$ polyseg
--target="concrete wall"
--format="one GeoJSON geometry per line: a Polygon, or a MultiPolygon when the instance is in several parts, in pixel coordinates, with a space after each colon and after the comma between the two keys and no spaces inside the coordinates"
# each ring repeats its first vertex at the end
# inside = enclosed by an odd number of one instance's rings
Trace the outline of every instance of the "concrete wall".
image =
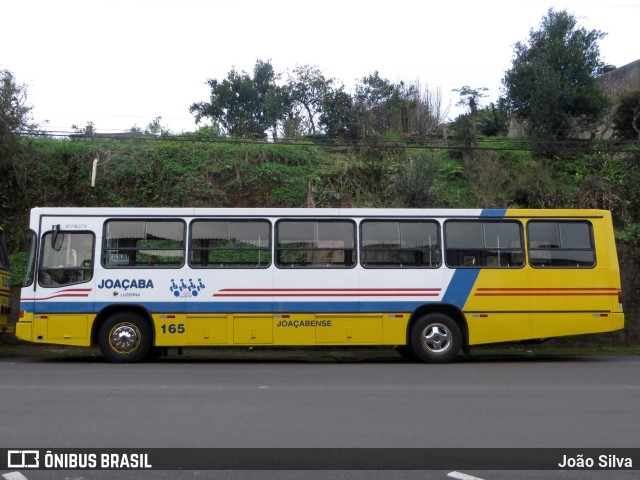
{"type": "Polygon", "coordinates": [[[607,72],[600,76],[597,80],[606,95],[612,98],[614,98],[625,92],[635,88],[640,88],[640,59],[631,63],[607,72]]]}

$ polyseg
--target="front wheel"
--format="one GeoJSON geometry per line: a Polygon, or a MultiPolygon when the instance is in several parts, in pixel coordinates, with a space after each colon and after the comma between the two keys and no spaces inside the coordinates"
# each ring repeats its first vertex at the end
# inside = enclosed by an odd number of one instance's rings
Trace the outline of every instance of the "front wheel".
{"type": "Polygon", "coordinates": [[[138,314],[130,312],[121,312],[113,315],[108,318],[101,327],[99,333],[99,345],[103,354],[109,361],[119,363],[130,363],[137,362],[145,358],[151,348],[151,329],[149,324],[143,317],[138,314]]]}
{"type": "Polygon", "coordinates": [[[462,345],[462,335],[461,330],[457,323],[448,316],[440,313],[432,313],[419,318],[412,327],[410,340],[413,352],[421,361],[429,363],[445,363],[449,362],[455,358],[461,349],[462,345]]]}

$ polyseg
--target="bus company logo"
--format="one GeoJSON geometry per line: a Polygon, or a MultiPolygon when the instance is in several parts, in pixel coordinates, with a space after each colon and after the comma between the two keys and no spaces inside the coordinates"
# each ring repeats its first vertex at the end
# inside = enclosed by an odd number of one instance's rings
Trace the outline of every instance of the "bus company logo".
{"type": "Polygon", "coordinates": [[[39,457],[41,453],[37,450],[8,450],[7,457],[7,468],[39,468],[40,464],[39,457]]]}
{"type": "Polygon", "coordinates": [[[179,279],[177,283],[173,278],[171,281],[170,290],[174,296],[179,298],[190,297],[197,297],[200,291],[204,289],[205,286],[199,277],[196,284],[193,279],[189,278],[186,282],[184,279],[179,279]]]}
{"type": "Polygon", "coordinates": [[[151,279],[137,279],[103,279],[98,285],[98,289],[122,289],[126,290],[133,289],[153,289],[154,287],[153,283],[151,279]]]}

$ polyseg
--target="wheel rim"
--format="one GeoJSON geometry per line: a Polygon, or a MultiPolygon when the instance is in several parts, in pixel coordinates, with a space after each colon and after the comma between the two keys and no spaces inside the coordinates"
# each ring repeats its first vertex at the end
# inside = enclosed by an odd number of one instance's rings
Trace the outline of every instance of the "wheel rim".
{"type": "Polygon", "coordinates": [[[423,330],[421,338],[424,348],[429,351],[437,354],[442,353],[448,350],[451,344],[452,338],[451,332],[445,325],[438,323],[434,323],[429,325],[423,330]]]}
{"type": "Polygon", "coordinates": [[[140,344],[141,336],[139,329],[134,324],[128,323],[121,323],[114,326],[109,335],[109,343],[111,348],[116,352],[125,354],[130,353],[136,350],[140,344]]]}

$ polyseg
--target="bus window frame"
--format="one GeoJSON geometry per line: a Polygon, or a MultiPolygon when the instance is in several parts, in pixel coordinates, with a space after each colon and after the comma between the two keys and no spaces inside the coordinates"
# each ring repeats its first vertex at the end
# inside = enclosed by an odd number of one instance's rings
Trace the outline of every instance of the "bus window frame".
{"type": "Polygon", "coordinates": [[[273,264],[276,268],[285,270],[308,269],[340,270],[355,269],[359,264],[358,239],[358,223],[354,217],[318,218],[309,217],[305,218],[290,217],[277,219],[274,224],[273,245],[273,264]],[[335,247],[319,248],[281,248],[279,244],[279,229],[281,223],[294,223],[292,222],[311,223],[340,223],[351,224],[352,228],[352,247],[348,248],[335,247]],[[300,264],[289,264],[280,262],[280,256],[283,251],[294,251],[294,250],[311,252],[320,251],[343,251],[346,259],[346,252],[350,250],[352,254],[351,264],[347,265],[338,263],[319,262],[306,265],[300,264]]]}
{"type": "Polygon", "coordinates": [[[94,280],[95,274],[96,244],[96,232],[89,230],[64,230],[54,229],[43,232],[41,239],[39,251],[39,257],[37,260],[37,286],[43,288],[60,288],[88,283],[94,280]],[[92,240],[91,257],[91,265],[87,267],[80,265],[72,267],[67,266],[61,267],[44,268],[43,264],[44,258],[44,249],[48,246],[57,252],[61,249],[56,250],[50,242],[44,241],[47,235],[52,234],[51,241],[55,232],[63,235],[63,240],[71,239],[73,235],[83,234],[90,235],[92,240]],[[47,285],[42,282],[43,272],[48,271],[59,271],[63,272],[68,270],[87,271],[91,273],[90,277],[81,281],[65,283],[59,283],[47,285]]]}
{"type": "MultiPolygon", "coordinates": [[[[253,218],[228,218],[222,217],[218,218],[202,217],[192,219],[189,223],[189,229],[187,251],[187,263],[189,268],[203,270],[248,269],[269,269],[274,263],[274,250],[273,245],[274,239],[273,235],[274,229],[273,222],[266,218],[257,217],[253,218]],[[255,251],[264,250],[268,251],[270,259],[266,265],[254,266],[248,265],[196,265],[192,263],[192,252],[196,251],[200,252],[210,250],[216,250],[214,248],[207,249],[201,247],[193,248],[193,224],[199,222],[258,223],[265,223],[268,227],[268,243],[267,248],[256,248],[236,249],[237,251],[246,250],[250,250],[255,251]]],[[[217,250],[226,251],[230,251],[235,250],[232,248],[222,248],[217,250]]]]}
{"type": "MultiPolygon", "coordinates": [[[[442,227],[441,223],[435,219],[429,218],[385,218],[363,217],[359,223],[359,264],[362,268],[375,270],[396,269],[419,269],[436,270],[444,266],[443,240],[442,227]],[[370,222],[385,223],[426,223],[435,225],[437,238],[437,248],[427,248],[423,250],[437,252],[440,256],[438,264],[432,267],[430,264],[416,265],[405,265],[401,264],[385,266],[373,265],[364,262],[366,249],[364,242],[363,225],[370,222]]],[[[420,249],[399,247],[386,250],[379,248],[373,249],[373,251],[415,251],[423,251],[420,249]]]]}
{"type": "MultiPolygon", "coordinates": [[[[171,217],[167,218],[165,217],[154,218],[144,217],[133,217],[129,218],[109,217],[104,220],[102,228],[102,238],[100,256],[100,263],[103,268],[111,270],[133,270],[156,269],[182,269],[187,263],[188,250],[187,241],[187,229],[188,225],[185,218],[171,217]],[[109,222],[134,222],[157,223],[166,222],[181,223],[183,227],[182,234],[182,263],[174,265],[156,265],[152,264],[126,265],[109,265],[105,262],[106,256],[106,251],[119,250],[134,250],[136,251],[145,250],[153,251],[154,249],[141,247],[127,248],[123,247],[113,248],[107,248],[106,244],[108,240],[107,233],[107,226],[109,222]]],[[[179,249],[170,249],[177,251],[179,249]]],[[[163,249],[156,249],[160,251],[163,249]]]]}
{"type": "MultiPolygon", "coordinates": [[[[593,223],[588,219],[564,219],[542,218],[529,219],[525,225],[527,236],[526,242],[527,252],[527,262],[530,267],[536,269],[558,269],[581,270],[587,270],[596,268],[598,264],[597,251],[594,233],[593,223]],[[589,235],[589,241],[592,248],[563,248],[562,246],[558,248],[530,248],[530,241],[529,226],[533,223],[554,223],[559,225],[563,223],[567,224],[572,223],[580,223],[588,225],[589,235]],[[593,253],[593,264],[588,266],[572,265],[537,265],[531,262],[531,251],[588,251],[593,253]]],[[[560,241],[562,241],[562,236],[559,235],[560,241]]]]}
{"type": "Polygon", "coordinates": [[[525,229],[522,220],[515,218],[496,219],[488,218],[456,218],[452,219],[447,219],[443,224],[443,241],[444,263],[449,269],[480,269],[503,270],[516,270],[524,268],[527,264],[527,252],[524,233],[525,229]],[[470,252],[475,252],[474,257],[479,254],[483,259],[487,258],[487,252],[492,252],[519,253],[523,256],[520,264],[512,266],[492,265],[479,265],[474,263],[471,265],[451,265],[449,261],[449,250],[467,250],[470,252]],[[481,239],[483,244],[482,248],[468,248],[464,249],[460,248],[449,248],[447,236],[447,225],[451,223],[477,223],[480,225],[482,234],[481,239]],[[514,224],[518,226],[518,230],[520,243],[520,249],[510,248],[494,248],[486,247],[484,225],[485,223],[494,224],[514,224]]]}

